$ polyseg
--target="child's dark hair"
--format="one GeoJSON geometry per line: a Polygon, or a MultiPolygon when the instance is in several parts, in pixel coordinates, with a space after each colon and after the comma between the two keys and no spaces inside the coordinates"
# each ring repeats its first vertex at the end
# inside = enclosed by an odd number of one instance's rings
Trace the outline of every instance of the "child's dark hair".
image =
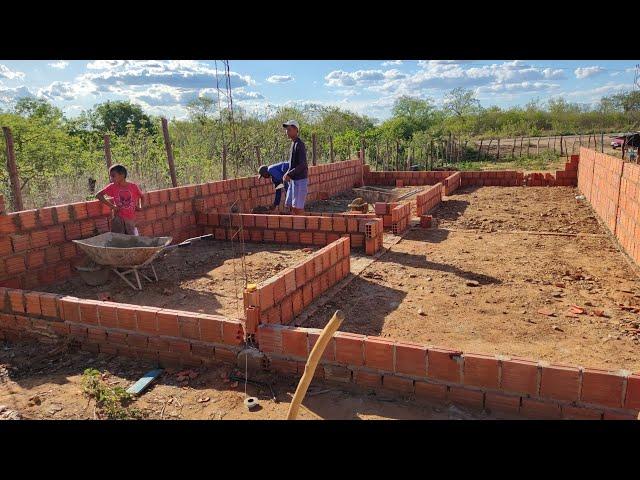
{"type": "Polygon", "coordinates": [[[127,172],[126,168],[122,165],[118,164],[111,166],[109,170],[109,173],[114,172],[121,174],[126,178],[127,176],[127,172]]]}

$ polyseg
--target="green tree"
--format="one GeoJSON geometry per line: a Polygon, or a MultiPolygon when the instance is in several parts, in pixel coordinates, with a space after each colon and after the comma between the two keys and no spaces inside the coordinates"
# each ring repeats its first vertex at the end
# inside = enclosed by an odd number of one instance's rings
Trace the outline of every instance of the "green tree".
{"type": "Polygon", "coordinates": [[[215,103],[212,97],[201,96],[192,100],[186,105],[190,118],[198,122],[203,126],[211,117],[216,109],[215,103]]]}
{"type": "Polygon", "coordinates": [[[108,101],[94,106],[93,110],[86,113],[86,117],[91,129],[98,131],[102,133],[112,132],[119,136],[127,135],[128,125],[132,125],[135,131],[144,129],[154,133],[157,129],[149,116],[145,114],[141,107],[128,101],[108,101]]]}

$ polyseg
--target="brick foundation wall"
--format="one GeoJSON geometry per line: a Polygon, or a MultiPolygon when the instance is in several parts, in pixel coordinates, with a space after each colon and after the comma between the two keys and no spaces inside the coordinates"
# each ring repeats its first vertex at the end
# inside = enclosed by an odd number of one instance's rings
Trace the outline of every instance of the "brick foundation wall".
{"type": "Polygon", "coordinates": [[[514,171],[463,171],[461,174],[461,186],[469,186],[473,185],[482,186],[519,186],[523,185],[523,180],[524,176],[522,172],[514,171]]]}
{"type": "Polygon", "coordinates": [[[424,215],[437,206],[442,201],[443,191],[444,189],[442,183],[437,183],[436,185],[416,195],[417,215],[420,216],[424,215]]]}
{"type": "MultiPolygon", "coordinates": [[[[5,214],[0,209],[0,286],[5,287],[31,289],[41,285],[47,285],[68,277],[75,273],[74,267],[85,258],[83,254],[71,240],[88,238],[111,230],[111,211],[96,200],[5,214]]],[[[241,212],[246,212],[259,205],[271,205],[274,193],[271,181],[254,176],[146,192],[142,199],[143,210],[136,213],[136,221],[141,236],[172,236],[175,244],[204,233],[202,226],[197,224],[195,214],[205,210],[226,212],[234,202],[241,212]]],[[[335,195],[362,182],[362,163],[359,159],[348,161],[309,167],[309,201],[317,199],[321,192],[325,195],[335,195]]]]}
{"type": "Polygon", "coordinates": [[[286,269],[265,281],[260,283],[254,292],[245,291],[244,300],[245,309],[252,309],[258,323],[275,324],[287,324],[315,299],[344,278],[350,274],[350,241],[348,236],[337,240],[314,253],[304,260],[293,266],[286,269]]]}
{"type": "Polygon", "coordinates": [[[383,225],[384,228],[388,228],[396,235],[401,235],[408,228],[411,215],[411,204],[407,202],[400,203],[396,202],[387,203],[385,202],[376,202],[374,205],[374,209],[377,216],[382,219],[383,225]]]}
{"type": "Polygon", "coordinates": [[[162,365],[176,364],[193,365],[210,364],[216,361],[234,362],[237,354],[244,344],[243,322],[215,315],[109,302],[104,302],[26,290],[0,288],[0,307],[0,338],[9,340],[34,339],[45,343],[67,338],[79,343],[83,349],[93,352],[134,357],[158,362],[162,365]]]}
{"type": "Polygon", "coordinates": [[[308,215],[310,216],[287,215],[240,214],[198,214],[197,220],[199,225],[204,226],[205,233],[212,233],[217,240],[229,240],[233,237],[239,240],[243,235],[244,241],[258,243],[283,243],[301,245],[327,245],[347,235],[350,239],[351,246],[357,248],[365,248],[366,253],[372,255],[382,247],[382,220],[370,215],[335,214],[331,216],[308,215]],[[242,223],[242,233],[239,227],[242,223]],[[368,237],[367,233],[373,236],[368,237]]]}
{"type": "Polygon", "coordinates": [[[578,172],[578,187],[588,200],[599,217],[618,241],[620,245],[635,262],[640,265],[640,202],[638,198],[640,191],[640,165],[625,162],[617,158],[585,148],[581,148],[578,172]]]}
{"type": "Polygon", "coordinates": [[[461,182],[462,174],[461,172],[456,172],[443,180],[444,192],[445,197],[450,195],[461,186],[461,182]]]}
{"type": "MultiPolygon", "coordinates": [[[[640,409],[640,375],[542,363],[527,360],[476,354],[344,332],[337,332],[326,349],[315,376],[328,380],[355,384],[367,389],[384,389],[419,398],[457,403],[480,409],[484,408],[538,418],[574,418],[605,419],[614,418],[635,419],[640,409]]],[[[261,350],[271,358],[271,369],[299,376],[304,370],[305,361],[322,330],[307,328],[291,328],[273,325],[260,325],[257,338],[261,350]]]]}
{"type": "Polygon", "coordinates": [[[443,180],[454,173],[453,171],[393,171],[373,172],[368,170],[368,166],[365,166],[364,173],[364,180],[366,185],[396,186],[396,180],[400,180],[403,186],[416,186],[433,185],[443,180]]]}

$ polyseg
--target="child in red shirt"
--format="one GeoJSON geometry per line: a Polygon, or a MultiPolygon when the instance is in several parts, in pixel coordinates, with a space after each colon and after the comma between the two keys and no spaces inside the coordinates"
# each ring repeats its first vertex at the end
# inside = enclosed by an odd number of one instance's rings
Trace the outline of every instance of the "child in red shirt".
{"type": "Polygon", "coordinates": [[[121,165],[113,165],[109,170],[111,182],[96,194],[97,199],[111,208],[114,213],[111,231],[115,233],[120,233],[130,235],[139,235],[135,224],[135,212],[141,209],[141,201],[142,193],[138,186],[134,183],[126,181],[127,171],[125,167],[121,165]],[[106,199],[105,195],[112,197],[113,203],[106,199]]]}

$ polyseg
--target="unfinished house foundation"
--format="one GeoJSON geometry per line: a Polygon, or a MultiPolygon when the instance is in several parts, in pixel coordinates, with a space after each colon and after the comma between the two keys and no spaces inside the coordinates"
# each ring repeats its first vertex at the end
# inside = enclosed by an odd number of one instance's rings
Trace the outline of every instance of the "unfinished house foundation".
{"type": "MultiPolygon", "coordinates": [[[[463,216],[478,188],[498,187],[578,187],[609,232],[599,230],[587,233],[533,232],[522,228],[502,233],[534,237],[532,250],[542,235],[551,236],[572,253],[571,238],[596,238],[599,246],[616,241],[636,264],[640,261],[640,227],[637,223],[640,167],[584,148],[554,175],[508,171],[458,172],[372,172],[360,159],[310,167],[309,201],[324,201],[351,189],[367,186],[418,187],[410,198],[377,202],[371,214],[309,212],[303,216],[250,214],[254,207],[271,204],[274,188],[268,181],[251,177],[146,192],[138,219],[140,234],[151,236],[172,235],[174,243],[211,233],[211,246],[249,242],[253,251],[265,244],[312,246],[313,250],[250,288],[243,283],[240,313],[224,315],[85,298],[42,291],[71,277],[83,256],[72,241],[110,231],[109,211],[96,200],[12,213],[0,212],[0,337],[7,340],[36,339],[46,343],[67,337],[89,351],[148,359],[162,364],[207,365],[220,361],[236,364],[239,351],[254,345],[267,357],[265,368],[298,377],[328,315],[319,310],[306,326],[295,326],[295,319],[326,295],[335,295],[351,315],[332,339],[316,372],[316,379],[350,384],[366,390],[385,390],[414,399],[452,403],[531,418],[635,419],[640,409],[640,360],[631,354],[627,365],[592,366],[588,357],[585,364],[540,360],[530,356],[488,351],[474,353],[478,332],[455,333],[470,322],[456,316],[466,305],[455,304],[458,293],[440,300],[421,283],[433,272],[462,277],[469,289],[504,284],[500,278],[473,274],[451,263],[436,246],[460,236],[455,258],[462,258],[472,239],[482,240],[484,250],[505,244],[481,237],[497,229],[459,228],[453,222],[463,216]],[[420,310],[420,328],[406,328],[393,337],[384,335],[394,311],[408,308],[405,300],[419,300],[439,311],[420,310]],[[437,346],[430,343],[428,326],[441,320],[439,316],[453,319],[446,325],[455,325],[448,338],[441,328],[437,346]],[[377,270],[396,273],[403,279],[398,285],[370,283],[383,275],[377,270]],[[377,316],[356,315],[366,303],[380,302],[377,316]],[[359,285],[368,285],[374,293],[356,299],[359,285]],[[452,225],[457,228],[433,228],[430,217],[452,225]],[[411,249],[391,250],[410,242],[411,249]],[[426,229],[414,228],[422,217],[426,229]],[[409,268],[420,268],[414,273],[402,273],[409,268]],[[428,247],[427,255],[415,252],[428,247]],[[360,267],[353,273],[355,258],[360,267]]],[[[510,314],[484,313],[478,308],[475,312],[507,331],[515,320],[510,314]]],[[[581,307],[575,307],[576,328],[588,319],[581,307]]],[[[504,255],[495,263],[508,270],[504,255]]],[[[499,220],[498,225],[509,225],[509,218],[499,220]]],[[[578,191],[567,188],[568,197],[578,191]]]]}

